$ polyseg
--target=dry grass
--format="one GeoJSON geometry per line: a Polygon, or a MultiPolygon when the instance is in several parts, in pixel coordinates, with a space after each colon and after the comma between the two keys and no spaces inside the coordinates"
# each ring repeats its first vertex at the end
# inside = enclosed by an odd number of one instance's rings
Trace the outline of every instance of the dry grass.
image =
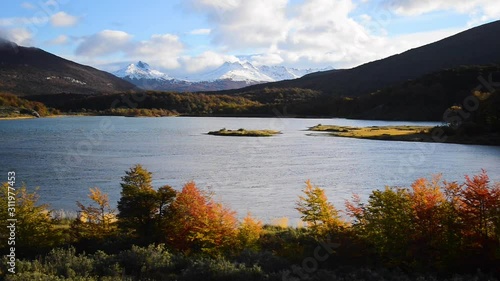
{"type": "Polygon", "coordinates": [[[311,131],[317,131],[330,132],[332,135],[341,137],[362,138],[369,139],[392,140],[415,141],[423,141],[430,140],[431,137],[430,132],[433,127],[421,126],[388,126],[356,127],[329,125],[318,125],[308,129],[311,131]]]}
{"type": "Polygon", "coordinates": [[[288,217],[279,217],[281,218],[276,218],[272,220],[271,225],[283,228],[287,228],[289,225],[289,221],[288,217]]]}

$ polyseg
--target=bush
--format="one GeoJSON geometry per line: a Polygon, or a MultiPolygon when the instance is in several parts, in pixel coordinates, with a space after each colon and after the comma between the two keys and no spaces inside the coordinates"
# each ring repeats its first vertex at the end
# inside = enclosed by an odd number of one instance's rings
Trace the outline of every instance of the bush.
{"type": "Polygon", "coordinates": [[[189,281],[196,281],[203,280],[208,281],[212,280],[223,281],[225,280],[230,281],[237,280],[241,281],[260,280],[266,280],[266,275],[259,266],[255,265],[247,267],[243,264],[232,263],[225,259],[222,258],[218,259],[205,259],[195,260],[183,273],[180,280],[189,281]]]}
{"type": "Polygon", "coordinates": [[[174,266],[172,262],[172,255],[166,250],[164,245],[162,244],[157,246],[151,245],[146,248],[139,247],[134,245],[131,250],[122,251],[118,256],[118,260],[127,275],[135,277],[141,280],[147,279],[149,278],[157,280],[163,280],[168,278],[174,266]]]}

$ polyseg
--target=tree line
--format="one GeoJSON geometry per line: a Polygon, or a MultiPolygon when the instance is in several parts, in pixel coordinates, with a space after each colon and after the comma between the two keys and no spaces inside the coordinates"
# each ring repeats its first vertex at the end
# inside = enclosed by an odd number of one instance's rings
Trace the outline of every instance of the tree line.
{"type": "MultiPolygon", "coordinates": [[[[492,280],[500,275],[500,183],[491,183],[485,171],[471,177],[466,176],[463,183],[443,181],[438,175],[430,179],[418,179],[409,187],[390,187],[372,192],[365,201],[356,195],[345,202],[345,210],[340,210],[329,202],[324,190],[307,181],[304,189],[294,205],[306,227],[294,227],[266,225],[249,214],[241,220],[237,220],[236,213],[213,199],[211,194],[197,187],[194,182],[187,182],[180,191],[167,185],[156,188],[152,187],[152,174],[139,164],[128,170],[122,178],[121,193],[116,210],[112,208],[107,195],[98,188],[89,189],[90,206],[77,202],[79,213],[78,218],[68,219],[53,217],[47,205],[39,204],[37,192],[29,193],[25,186],[16,191],[18,224],[16,241],[21,275],[8,275],[9,280],[24,280],[42,276],[59,276],[63,280],[112,280],[118,276],[127,280],[194,280],[203,276],[211,280],[366,280],[386,280],[390,277],[399,280],[444,280],[455,274],[463,274],[460,280],[492,280]],[[360,279],[341,279],[347,276],[360,279]]],[[[1,192],[0,217],[7,217],[6,184],[1,192]]],[[[9,234],[6,225],[2,225],[0,231],[2,242],[9,234]]],[[[2,276],[6,274],[5,262],[0,267],[2,276]]],[[[6,243],[0,246],[5,251],[6,243]]]]}

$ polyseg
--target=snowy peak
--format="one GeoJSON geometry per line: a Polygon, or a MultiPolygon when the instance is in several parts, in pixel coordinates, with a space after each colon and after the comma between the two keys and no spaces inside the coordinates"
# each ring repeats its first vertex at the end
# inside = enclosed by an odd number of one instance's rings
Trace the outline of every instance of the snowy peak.
{"type": "Polygon", "coordinates": [[[135,64],[130,64],[124,68],[121,69],[113,73],[116,76],[122,78],[127,78],[133,80],[147,79],[152,80],[168,80],[172,79],[168,75],[157,70],[152,70],[148,64],[144,62],[140,61],[135,64]]]}
{"type": "Polygon", "coordinates": [[[287,80],[292,79],[299,78],[304,75],[294,72],[294,69],[289,69],[283,66],[266,66],[264,65],[259,67],[260,71],[266,75],[270,77],[275,81],[287,80]]]}
{"type": "Polygon", "coordinates": [[[307,74],[318,71],[320,69],[309,69],[305,70],[299,69],[289,68],[282,66],[255,66],[247,61],[226,62],[217,68],[208,72],[197,74],[182,78],[173,78],[162,72],[151,68],[146,62],[138,61],[137,63],[133,63],[113,73],[113,74],[130,82],[141,88],[149,90],[178,91],[206,91],[223,90],[240,88],[251,85],[299,78],[307,74]]]}
{"type": "Polygon", "coordinates": [[[302,69],[288,68],[284,66],[267,66],[265,65],[256,67],[248,61],[226,62],[214,70],[205,73],[197,74],[182,79],[178,79],[170,77],[166,74],[160,71],[152,69],[148,63],[139,60],[137,63],[129,65],[113,73],[116,76],[130,80],[139,80],[143,79],[150,80],[172,80],[198,82],[212,82],[220,80],[228,80],[238,82],[245,82],[249,84],[280,81],[299,78],[307,74],[318,71],[320,69],[302,69]]]}
{"type": "Polygon", "coordinates": [[[255,83],[256,82],[271,82],[275,80],[261,72],[258,68],[247,62],[226,62],[218,68],[210,72],[193,77],[193,80],[198,81],[206,81],[227,80],[249,82],[255,83]]]}
{"type": "Polygon", "coordinates": [[[150,68],[149,64],[148,64],[144,62],[140,61],[137,63],[137,67],[145,70],[150,70],[150,68]]]}

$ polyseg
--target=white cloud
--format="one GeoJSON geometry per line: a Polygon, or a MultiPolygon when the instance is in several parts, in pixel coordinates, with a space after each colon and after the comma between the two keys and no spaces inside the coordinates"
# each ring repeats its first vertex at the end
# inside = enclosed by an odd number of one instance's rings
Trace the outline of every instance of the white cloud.
{"type": "Polygon", "coordinates": [[[59,36],[47,42],[51,45],[64,45],[69,43],[69,37],[65,35],[59,35],[59,36]]]}
{"type": "Polygon", "coordinates": [[[314,67],[322,67],[330,65],[337,67],[351,67],[372,59],[380,58],[380,49],[374,49],[374,45],[381,44],[384,38],[372,34],[362,25],[349,16],[356,6],[349,0],[310,0],[293,8],[285,40],[279,42],[277,49],[287,65],[314,67]]]}
{"type": "Polygon", "coordinates": [[[75,52],[77,55],[88,56],[90,57],[95,56],[101,56],[110,54],[122,51],[128,46],[129,46],[132,38],[132,36],[122,31],[108,30],[104,30],[100,32],[83,39],[84,40],[80,43],[75,52]]]}
{"type": "Polygon", "coordinates": [[[461,14],[468,14],[471,18],[471,22],[477,23],[499,18],[500,16],[500,1],[482,0],[403,0],[394,1],[392,0],[386,0],[385,3],[398,14],[406,16],[415,16],[435,11],[454,11],[461,14]]]}
{"type": "Polygon", "coordinates": [[[213,69],[220,66],[225,62],[229,61],[230,62],[234,62],[239,61],[237,57],[229,55],[225,55],[210,51],[207,51],[197,56],[184,56],[180,58],[180,62],[185,70],[189,73],[203,72],[209,69],[213,69]]]}
{"type": "Polygon", "coordinates": [[[33,35],[28,29],[24,28],[18,28],[4,29],[0,28],[0,38],[3,38],[22,46],[32,46],[33,44],[33,35]]]}
{"type": "Polygon", "coordinates": [[[121,31],[105,30],[83,39],[77,48],[75,54],[85,56],[89,60],[96,60],[108,59],[113,56],[124,61],[143,60],[153,65],[178,72],[193,73],[205,71],[216,68],[226,61],[239,61],[233,54],[258,53],[245,58],[256,65],[275,65],[280,64],[298,67],[319,67],[332,66],[338,68],[347,68],[402,52],[443,38],[463,30],[465,26],[452,29],[437,30],[396,36],[390,36],[385,29],[390,21],[395,18],[416,15],[433,11],[450,10],[466,14],[483,21],[496,16],[500,16],[500,8],[498,4],[484,0],[456,1],[438,0],[434,1],[426,0],[383,0],[382,5],[377,4],[377,12],[360,9],[356,11],[356,3],[361,6],[364,1],[344,0],[314,0],[300,1],[278,0],[188,0],[188,4],[193,10],[206,16],[208,20],[208,28],[193,30],[183,35],[206,35],[212,42],[213,51],[206,51],[200,54],[186,55],[181,38],[171,34],[159,34],[142,41],[134,40],[132,35],[121,31]]]}
{"type": "MultiPolygon", "coordinates": [[[[250,58],[251,62],[257,65],[268,64],[281,64],[298,67],[316,67],[333,66],[339,68],[353,67],[362,63],[379,59],[439,40],[462,30],[461,28],[441,30],[390,37],[385,29],[385,23],[400,13],[428,9],[433,10],[445,7],[472,14],[486,0],[470,0],[471,5],[465,0],[458,0],[459,4],[454,8],[454,1],[438,0],[434,2],[429,0],[415,1],[410,0],[396,1],[390,5],[388,0],[381,5],[377,4],[378,14],[367,13],[355,15],[356,6],[353,0],[313,0],[294,2],[283,0],[270,1],[262,0],[249,1],[239,0],[189,0],[190,6],[200,13],[205,13],[212,26],[210,35],[213,44],[221,50],[231,50],[232,53],[251,50],[262,54],[250,58]]],[[[210,61],[205,54],[198,57],[199,62],[210,61]]],[[[488,4],[494,9],[487,13],[494,15],[498,4],[488,4]]],[[[213,55],[209,58],[214,59],[213,55]]]]}
{"type": "Polygon", "coordinates": [[[127,60],[143,60],[149,63],[169,69],[179,67],[178,57],[182,52],[184,48],[178,36],[170,34],[160,34],[152,35],[148,40],[138,41],[133,41],[133,36],[123,31],[109,30],[103,30],[103,31],[87,37],[82,40],[77,47],[75,53],[77,55],[86,56],[88,61],[90,59],[96,60],[101,57],[109,55],[115,55],[120,54],[125,55],[127,60]]]}
{"type": "Polygon", "coordinates": [[[211,33],[211,29],[194,29],[196,30],[192,30],[189,34],[194,35],[207,35],[211,33]]]}
{"type": "Polygon", "coordinates": [[[183,50],[183,45],[180,41],[178,36],[170,34],[155,34],[150,39],[133,44],[133,46],[125,51],[127,53],[131,56],[150,62],[165,68],[170,69],[179,67],[178,57],[183,50]]]}
{"type": "Polygon", "coordinates": [[[282,64],[285,60],[277,53],[263,53],[265,54],[254,55],[250,57],[251,61],[252,64],[256,66],[267,65],[269,66],[282,64]]]}
{"type": "Polygon", "coordinates": [[[16,17],[12,18],[0,18],[0,27],[5,27],[16,26],[27,25],[38,26],[46,24],[49,20],[49,18],[47,17],[30,17],[32,18],[24,17],[16,17]]]}
{"type": "MultiPolygon", "coordinates": [[[[372,42],[381,39],[370,34],[364,27],[349,16],[355,7],[351,0],[311,0],[294,4],[284,0],[269,1],[265,0],[246,1],[242,0],[190,0],[191,6],[201,12],[206,13],[213,26],[211,34],[213,44],[232,50],[256,49],[264,54],[251,58],[256,65],[267,64],[291,64],[330,65],[339,61],[349,65],[360,63],[367,57],[371,57],[374,52],[369,49],[372,42]]],[[[364,20],[370,20],[365,15],[364,20]]]]}
{"type": "Polygon", "coordinates": [[[284,38],[287,24],[286,13],[288,0],[276,0],[272,1],[264,0],[254,0],[250,1],[242,0],[192,0],[188,3],[197,10],[206,14],[215,25],[211,32],[214,42],[232,47],[243,47],[247,48],[256,47],[266,47],[284,38]]]}
{"type": "Polygon", "coordinates": [[[65,12],[61,11],[51,16],[50,20],[52,25],[56,27],[64,27],[73,26],[77,24],[79,20],[79,18],[75,16],[70,15],[65,12]]]}

